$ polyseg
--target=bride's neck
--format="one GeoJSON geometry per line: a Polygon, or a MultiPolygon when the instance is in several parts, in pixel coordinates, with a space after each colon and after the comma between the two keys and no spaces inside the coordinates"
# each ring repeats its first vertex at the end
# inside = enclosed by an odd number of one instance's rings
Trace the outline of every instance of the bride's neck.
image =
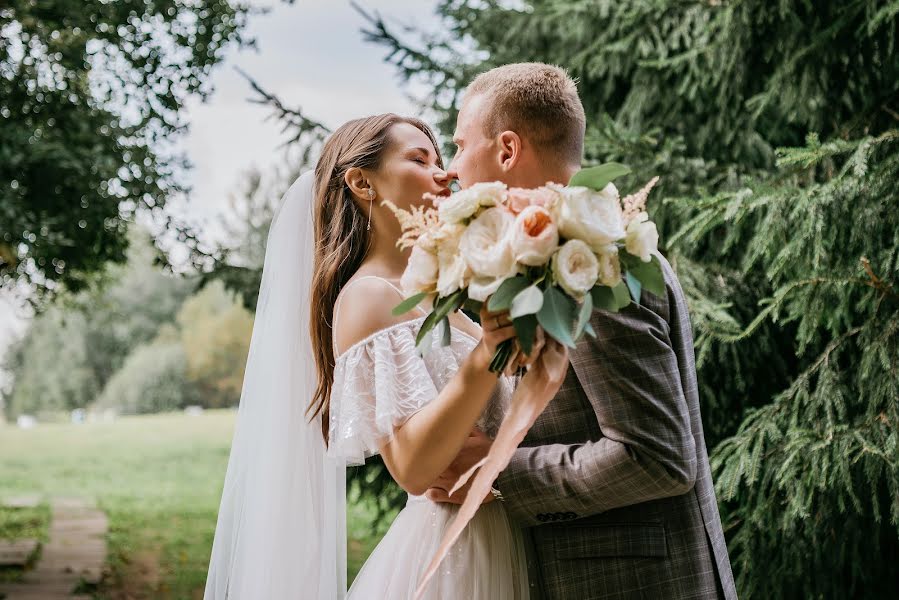
{"type": "Polygon", "coordinates": [[[412,249],[399,249],[395,244],[402,232],[386,232],[378,231],[373,225],[372,230],[372,241],[363,263],[364,267],[373,274],[389,279],[399,280],[406,268],[412,249]]]}

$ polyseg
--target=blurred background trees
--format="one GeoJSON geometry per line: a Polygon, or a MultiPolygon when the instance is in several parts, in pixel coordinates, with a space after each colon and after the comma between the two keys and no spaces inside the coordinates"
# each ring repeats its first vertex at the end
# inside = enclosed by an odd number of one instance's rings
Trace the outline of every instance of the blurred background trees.
{"type": "Polygon", "coordinates": [[[184,243],[197,247],[196,237],[164,209],[166,202],[185,190],[179,173],[185,166],[185,159],[174,148],[174,140],[187,126],[180,111],[188,97],[207,95],[210,70],[220,61],[227,46],[249,44],[241,35],[252,8],[238,0],[124,0],[112,2],[98,0],[10,1],[0,4],[0,285],[25,284],[35,301],[62,283],[73,291],[81,290],[106,263],[125,261],[128,222],[139,212],[151,215],[161,228],[184,243]]]}

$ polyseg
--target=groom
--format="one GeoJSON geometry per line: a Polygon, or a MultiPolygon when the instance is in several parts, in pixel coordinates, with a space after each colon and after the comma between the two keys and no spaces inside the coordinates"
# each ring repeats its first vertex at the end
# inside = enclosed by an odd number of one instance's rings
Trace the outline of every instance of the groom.
{"type": "MultiPolygon", "coordinates": [[[[559,393],[536,423],[494,486],[510,515],[525,526],[532,597],[566,600],[647,598],[652,599],[737,598],[717,507],[700,416],[690,321],[683,292],[668,262],[660,255],[667,290],[663,298],[647,293],[617,314],[596,310],[590,322],[598,338],[585,337],[571,354],[571,366],[559,393]]],[[[533,188],[552,181],[566,184],[581,165],[586,118],[573,80],[560,68],[535,62],[501,66],[478,76],[467,89],[453,140],[458,149],[450,167],[463,188],[477,182],[499,180],[513,187],[533,188]]],[[[436,501],[451,501],[438,486],[453,480],[487,453],[489,439],[473,435],[453,464],[428,493],[436,501]]]]}

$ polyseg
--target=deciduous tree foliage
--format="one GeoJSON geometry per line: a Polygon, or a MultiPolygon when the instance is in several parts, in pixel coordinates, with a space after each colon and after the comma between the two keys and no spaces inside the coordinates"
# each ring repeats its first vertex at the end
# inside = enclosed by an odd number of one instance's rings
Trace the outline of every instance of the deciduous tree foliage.
{"type": "Polygon", "coordinates": [[[229,45],[247,43],[242,34],[250,10],[246,2],[235,0],[11,0],[0,3],[0,286],[24,284],[32,289],[35,300],[62,283],[75,292],[83,287],[109,261],[124,261],[127,225],[137,211],[149,211],[162,228],[172,232],[187,245],[197,246],[196,237],[163,209],[168,199],[183,191],[178,171],[186,165],[173,146],[174,137],[186,128],[180,111],[189,96],[209,93],[208,76],[229,45]]]}

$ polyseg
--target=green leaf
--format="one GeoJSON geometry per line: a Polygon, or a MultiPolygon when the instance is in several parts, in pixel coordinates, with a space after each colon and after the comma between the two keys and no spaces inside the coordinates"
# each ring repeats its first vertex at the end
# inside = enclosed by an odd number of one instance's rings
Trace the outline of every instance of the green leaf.
{"type": "Polygon", "coordinates": [[[426,330],[423,324],[423,326],[416,338],[416,348],[419,354],[420,355],[424,355],[426,350],[430,348],[432,344],[433,332],[432,333],[433,326],[426,330]]]}
{"type": "Polygon", "coordinates": [[[535,284],[526,288],[516,295],[511,304],[510,317],[514,319],[525,315],[538,313],[543,304],[543,293],[535,284]]]}
{"type": "Polygon", "coordinates": [[[631,300],[628,288],[624,282],[620,282],[614,289],[604,285],[596,285],[591,290],[591,294],[594,308],[599,309],[606,310],[610,312],[617,312],[622,308],[628,305],[631,300]]]}
{"type": "Polygon", "coordinates": [[[584,332],[585,328],[588,323],[593,310],[592,296],[588,293],[584,298],[583,302],[581,305],[574,336],[575,340],[579,340],[584,332]]]}
{"type": "Polygon", "coordinates": [[[591,324],[588,321],[585,327],[584,332],[588,335],[594,339],[596,339],[597,335],[591,324]]]}
{"type": "Polygon", "coordinates": [[[452,312],[461,307],[467,297],[466,290],[461,289],[444,298],[438,298],[435,304],[435,308],[425,319],[416,337],[416,345],[418,346],[427,334],[429,334],[436,324],[452,312]]]}
{"type": "Polygon", "coordinates": [[[530,354],[532,350],[536,335],[536,329],[538,325],[538,321],[536,315],[532,314],[528,314],[512,320],[521,350],[526,354],[530,354]]]}
{"type": "Polygon", "coordinates": [[[425,292],[421,292],[408,298],[403,301],[392,310],[392,314],[395,316],[399,316],[408,312],[417,306],[428,294],[425,292]]]}
{"type": "Polygon", "coordinates": [[[593,303],[596,308],[612,312],[617,312],[618,309],[616,300],[612,288],[602,285],[597,285],[592,288],[590,293],[593,303]]]}
{"type": "Polygon", "coordinates": [[[600,190],[616,178],[631,173],[630,168],[625,165],[619,163],[611,162],[578,171],[570,181],[569,186],[581,186],[590,188],[594,190],[600,190]]]}
{"type": "Polygon", "coordinates": [[[448,317],[444,317],[440,322],[441,328],[442,338],[441,342],[443,346],[449,346],[451,343],[451,328],[450,323],[448,317]]]}
{"type": "Polygon", "coordinates": [[[627,285],[623,281],[613,288],[612,287],[612,292],[614,295],[617,303],[617,307],[616,311],[621,309],[629,305],[631,301],[631,299],[627,285]]]}
{"type": "Polygon", "coordinates": [[[531,284],[530,280],[523,276],[517,276],[506,279],[497,290],[488,300],[488,309],[492,312],[498,312],[510,309],[513,298],[520,292],[531,284]]]}
{"type": "Polygon", "coordinates": [[[638,259],[637,262],[626,265],[627,272],[637,279],[645,290],[657,296],[661,297],[665,295],[666,289],[661,264],[657,256],[653,255],[648,263],[638,259]]]}
{"type": "Polygon", "coordinates": [[[466,311],[470,312],[478,318],[475,320],[479,320],[479,316],[483,302],[479,301],[469,298],[467,298],[463,306],[466,311]]]}
{"type": "Polygon", "coordinates": [[[502,373],[505,369],[512,355],[514,349],[514,339],[508,339],[499,344],[489,367],[489,371],[496,373],[502,373]]]}
{"type": "Polygon", "coordinates": [[[631,296],[635,303],[639,304],[641,295],[642,287],[640,281],[629,272],[626,272],[624,278],[631,296]]]}
{"type": "Polygon", "coordinates": [[[576,345],[572,336],[572,326],[574,322],[577,309],[576,303],[571,298],[554,286],[550,286],[544,293],[544,300],[543,305],[537,315],[538,321],[547,333],[559,342],[573,349],[576,345]]]}

